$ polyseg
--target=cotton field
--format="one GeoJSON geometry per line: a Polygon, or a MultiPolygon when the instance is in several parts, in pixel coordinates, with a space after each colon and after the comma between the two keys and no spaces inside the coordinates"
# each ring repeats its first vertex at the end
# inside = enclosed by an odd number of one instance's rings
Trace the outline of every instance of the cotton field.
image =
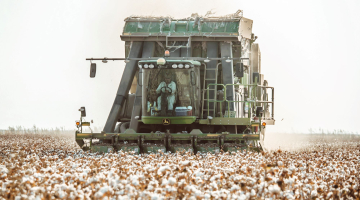
{"type": "Polygon", "coordinates": [[[360,199],[360,137],[355,135],[311,135],[303,136],[289,135],[279,137],[267,135],[268,153],[245,152],[212,154],[199,154],[195,155],[185,152],[170,154],[163,152],[157,154],[137,155],[121,152],[102,155],[84,152],[78,148],[73,138],[69,136],[45,134],[0,134],[0,199],[150,199],[154,200],[167,199],[360,199]]]}

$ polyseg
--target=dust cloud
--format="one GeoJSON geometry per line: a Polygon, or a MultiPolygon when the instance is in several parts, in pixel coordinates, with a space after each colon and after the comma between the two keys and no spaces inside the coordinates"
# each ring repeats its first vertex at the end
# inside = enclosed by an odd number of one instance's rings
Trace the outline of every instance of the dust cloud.
{"type": "Polygon", "coordinates": [[[264,149],[268,151],[273,151],[279,149],[289,151],[303,151],[309,149],[309,147],[316,147],[316,145],[327,143],[339,143],[344,142],[359,141],[360,135],[352,134],[298,134],[292,133],[294,134],[284,133],[266,133],[264,143],[264,149]]]}

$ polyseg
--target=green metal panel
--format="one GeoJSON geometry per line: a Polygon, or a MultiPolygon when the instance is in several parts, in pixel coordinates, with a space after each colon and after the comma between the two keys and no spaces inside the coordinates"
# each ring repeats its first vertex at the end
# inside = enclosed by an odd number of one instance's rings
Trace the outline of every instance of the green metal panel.
{"type": "Polygon", "coordinates": [[[76,136],[76,140],[81,140],[87,138],[96,138],[102,140],[111,141],[112,138],[113,144],[94,144],[90,146],[91,152],[99,152],[106,153],[112,151],[117,151],[122,150],[125,152],[135,151],[135,154],[152,152],[157,153],[161,150],[162,152],[171,151],[171,153],[188,151],[195,152],[204,152],[217,153],[221,150],[233,152],[231,151],[245,150],[243,149],[258,151],[262,149],[255,146],[251,147],[247,145],[247,141],[256,141],[260,139],[259,134],[230,134],[226,133],[218,134],[199,134],[195,135],[189,134],[177,134],[173,133],[169,134],[139,133],[130,134],[116,133],[108,133],[104,134],[100,133],[78,133],[76,136]]]}
{"type": "Polygon", "coordinates": [[[176,24],[175,29],[174,31],[177,32],[187,32],[187,29],[188,23],[184,22],[180,23],[176,23],[175,26],[176,24]]]}
{"type": "Polygon", "coordinates": [[[145,124],[163,124],[163,120],[166,119],[170,120],[170,124],[191,124],[196,121],[196,116],[191,116],[173,117],[160,117],[146,116],[142,116],[142,117],[141,121],[145,124]]]}
{"type": "Polygon", "coordinates": [[[91,152],[95,152],[106,153],[114,152],[114,148],[112,146],[104,145],[105,146],[99,145],[92,145],[91,148],[91,152]]]}
{"type": "Polygon", "coordinates": [[[138,22],[127,22],[125,25],[123,33],[124,31],[124,33],[129,32],[136,32],[138,24],[138,22]]]}
{"type": "Polygon", "coordinates": [[[142,32],[146,33],[144,32],[149,32],[149,30],[151,22],[138,22],[138,31],[136,32],[142,32]]]}
{"type": "Polygon", "coordinates": [[[178,144],[180,145],[170,147],[170,149],[171,153],[182,152],[194,152],[193,147],[185,144],[183,145],[182,145],[178,144]]]}
{"type": "Polygon", "coordinates": [[[132,151],[136,153],[134,154],[140,154],[140,147],[138,146],[133,145],[135,146],[123,146],[117,145],[119,146],[116,146],[117,151],[120,151],[121,150],[125,152],[132,152],[132,151]]]}
{"type": "Polygon", "coordinates": [[[160,35],[172,33],[181,33],[185,36],[189,36],[195,34],[199,35],[203,35],[211,33],[215,33],[220,34],[219,36],[223,35],[227,36],[231,35],[232,36],[238,36],[240,20],[239,19],[235,20],[230,20],[226,21],[222,20],[210,20],[204,21],[194,27],[194,21],[179,21],[175,20],[171,21],[171,24],[165,23],[158,21],[151,21],[138,19],[135,21],[126,21],[123,33],[123,35],[138,35],[139,32],[142,35],[151,35],[155,33],[159,33],[160,35]],[[199,26],[201,27],[199,32],[199,26]]]}
{"type": "Polygon", "coordinates": [[[230,118],[224,117],[226,118],[221,117],[217,117],[210,120],[208,119],[203,119],[199,120],[199,124],[203,124],[218,125],[251,125],[251,119],[249,118],[230,118]]]}
{"type": "MultiPolygon", "coordinates": [[[[221,23],[215,23],[214,25],[213,32],[226,32],[227,30],[227,25],[232,23],[224,22],[223,22],[221,23]]],[[[232,32],[237,32],[236,30],[232,32]]]]}
{"type": "Polygon", "coordinates": [[[166,151],[166,149],[164,145],[144,145],[143,148],[143,152],[146,153],[159,153],[159,149],[160,150],[165,153],[166,151]]]}
{"type": "Polygon", "coordinates": [[[200,144],[202,145],[198,145],[196,146],[196,150],[197,152],[206,153],[220,153],[220,147],[216,144],[200,144]]]}
{"type": "Polygon", "coordinates": [[[152,33],[156,33],[160,32],[160,23],[158,22],[151,22],[151,24],[149,28],[149,32],[152,33]]]}

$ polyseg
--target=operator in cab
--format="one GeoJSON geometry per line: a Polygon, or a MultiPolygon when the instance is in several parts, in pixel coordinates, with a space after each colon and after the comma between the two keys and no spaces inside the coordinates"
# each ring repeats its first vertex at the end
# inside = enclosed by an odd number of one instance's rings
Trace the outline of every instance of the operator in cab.
{"type": "MultiPolygon", "coordinates": [[[[156,93],[159,94],[165,94],[167,95],[166,99],[168,107],[168,111],[173,111],[173,106],[175,102],[176,98],[175,99],[176,89],[176,83],[172,81],[171,80],[171,75],[170,73],[166,73],[165,76],[165,81],[161,82],[156,90],[156,93]]],[[[160,95],[157,100],[158,108],[160,111],[161,109],[161,103],[162,95],[160,95]]]]}

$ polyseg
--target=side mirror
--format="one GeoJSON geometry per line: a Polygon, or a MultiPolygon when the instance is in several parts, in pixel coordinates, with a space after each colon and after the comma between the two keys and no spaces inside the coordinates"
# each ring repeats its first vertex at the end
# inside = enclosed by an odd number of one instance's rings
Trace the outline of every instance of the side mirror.
{"type": "Polygon", "coordinates": [[[96,73],[96,63],[91,63],[90,70],[90,77],[93,78],[95,77],[96,73]]]}
{"type": "Polygon", "coordinates": [[[86,117],[86,112],[85,107],[82,107],[78,110],[81,111],[81,117],[86,117]]]}
{"type": "Polygon", "coordinates": [[[244,68],[243,63],[236,63],[235,68],[235,75],[240,78],[241,77],[245,76],[244,75],[244,68]]]}

